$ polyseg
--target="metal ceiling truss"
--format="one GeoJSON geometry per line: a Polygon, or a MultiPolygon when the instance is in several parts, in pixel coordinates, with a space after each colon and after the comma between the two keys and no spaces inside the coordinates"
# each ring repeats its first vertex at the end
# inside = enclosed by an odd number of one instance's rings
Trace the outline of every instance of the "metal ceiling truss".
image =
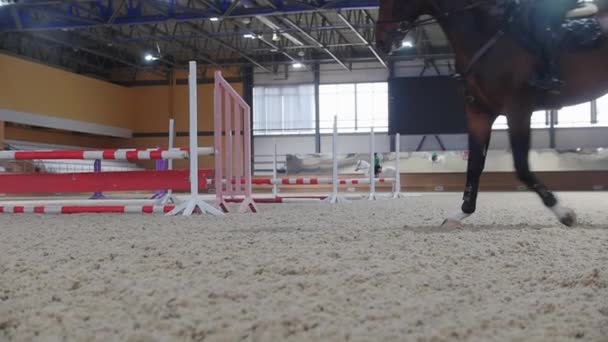
{"type": "MultiPolygon", "coordinates": [[[[386,68],[385,57],[374,48],[375,15],[379,0],[108,0],[21,0],[16,5],[0,7],[0,49],[79,72],[111,80],[113,68],[132,70],[133,78],[139,70],[152,71],[163,79],[167,79],[171,69],[184,68],[189,60],[195,59],[204,67],[233,66],[254,66],[265,72],[278,72],[276,66],[296,63],[333,63],[346,70],[351,70],[354,61],[376,61],[386,68]],[[153,61],[143,61],[144,54],[154,55],[153,61]]],[[[394,58],[413,58],[422,53],[435,54],[445,52],[434,48],[426,36],[419,41],[428,42],[418,50],[397,54],[394,58]]]]}
{"type": "Polygon", "coordinates": [[[272,6],[264,6],[250,0],[233,1],[225,0],[213,1],[187,0],[126,0],[123,4],[123,0],[49,1],[23,0],[12,7],[16,9],[21,28],[18,28],[18,23],[12,17],[10,11],[0,14],[0,30],[5,31],[76,29],[83,29],[92,27],[116,25],[140,25],[167,22],[191,21],[220,17],[224,19],[242,18],[260,16],[272,16],[301,13],[307,13],[331,10],[375,9],[380,3],[376,0],[318,1],[263,1],[267,4],[271,2],[272,6]]]}

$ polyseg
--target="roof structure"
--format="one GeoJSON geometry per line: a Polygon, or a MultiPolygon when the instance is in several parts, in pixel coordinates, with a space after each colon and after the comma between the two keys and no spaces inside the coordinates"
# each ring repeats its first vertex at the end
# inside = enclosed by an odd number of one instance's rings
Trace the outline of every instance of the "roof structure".
{"type": "MultiPolygon", "coordinates": [[[[0,50],[74,71],[113,81],[114,69],[129,70],[135,80],[138,71],[149,70],[162,77],[174,68],[185,68],[190,59],[208,66],[253,66],[264,72],[276,72],[281,65],[288,64],[333,63],[348,71],[355,62],[375,62],[386,68],[389,58],[374,48],[374,33],[378,4],[378,0],[351,0],[339,1],[311,0],[37,0],[0,0],[0,50]]],[[[416,47],[399,52],[390,58],[398,59],[433,58],[450,55],[450,50],[442,33],[437,26],[427,26],[411,33],[416,47]]]]}

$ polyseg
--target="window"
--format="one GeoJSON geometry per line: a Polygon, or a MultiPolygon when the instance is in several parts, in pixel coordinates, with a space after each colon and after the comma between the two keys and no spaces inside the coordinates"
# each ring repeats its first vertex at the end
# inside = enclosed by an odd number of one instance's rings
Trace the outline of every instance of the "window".
{"type": "Polygon", "coordinates": [[[333,125],[333,120],[334,116],[338,116],[338,129],[343,132],[362,132],[369,131],[372,126],[377,131],[388,131],[388,85],[385,81],[376,83],[336,84],[321,85],[319,90],[320,100],[320,123],[322,132],[331,132],[333,125]]]}
{"type": "Polygon", "coordinates": [[[356,128],[356,99],[355,84],[334,84],[330,85],[320,85],[319,92],[320,120],[320,126],[323,132],[330,132],[333,127],[334,116],[338,117],[338,129],[341,131],[354,131],[356,128]]]}
{"type": "Polygon", "coordinates": [[[597,100],[597,125],[604,126],[608,126],[608,95],[605,95],[597,100]]]}
{"type": "MultiPolygon", "coordinates": [[[[547,127],[547,112],[543,110],[544,111],[537,111],[532,114],[531,119],[531,128],[543,128],[547,127]]],[[[493,129],[507,129],[508,127],[507,120],[506,116],[500,115],[496,120],[493,126],[493,129]]]]}
{"type": "Polygon", "coordinates": [[[263,87],[254,87],[253,92],[253,112],[254,116],[253,120],[254,134],[260,135],[267,134],[290,134],[313,133],[315,125],[314,102],[314,86],[308,84],[304,85],[283,86],[263,87]]]}
{"type": "Polygon", "coordinates": [[[361,83],[356,85],[357,107],[357,130],[368,130],[372,127],[378,131],[388,131],[388,83],[361,83]]]}
{"type": "MultiPolygon", "coordinates": [[[[388,84],[384,82],[372,83],[328,84],[319,86],[320,126],[322,133],[332,132],[334,116],[338,116],[338,129],[342,132],[362,132],[369,131],[372,126],[378,131],[388,131],[388,84]]],[[[315,132],[314,84],[301,85],[254,87],[253,94],[254,134],[258,135],[273,134],[310,134],[315,132]]]]}
{"type": "Polygon", "coordinates": [[[591,122],[591,104],[589,102],[581,104],[564,108],[558,111],[558,123],[555,127],[581,127],[590,126],[591,122]]]}

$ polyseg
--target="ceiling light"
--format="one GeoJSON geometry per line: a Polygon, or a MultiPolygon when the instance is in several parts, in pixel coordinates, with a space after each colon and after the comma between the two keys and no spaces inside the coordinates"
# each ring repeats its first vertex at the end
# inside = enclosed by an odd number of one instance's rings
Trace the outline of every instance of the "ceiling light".
{"type": "Polygon", "coordinates": [[[303,64],[299,62],[295,62],[292,64],[293,68],[298,69],[302,68],[303,66],[303,64]]]}
{"type": "Polygon", "coordinates": [[[148,53],[144,57],[145,61],[149,62],[154,61],[159,59],[158,57],[154,56],[153,55],[148,53]]]}
{"type": "Polygon", "coordinates": [[[243,38],[254,39],[256,38],[254,34],[245,34],[244,33],[243,38]]]}
{"type": "Polygon", "coordinates": [[[213,22],[215,22],[219,21],[219,18],[217,17],[210,17],[209,20],[213,22]]]}
{"type": "Polygon", "coordinates": [[[413,48],[414,46],[413,42],[409,40],[406,40],[402,42],[402,47],[405,48],[413,48]]]}
{"type": "Polygon", "coordinates": [[[272,40],[275,41],[280,41],[280,38],[277,33],[273,33],[272,40]]]}

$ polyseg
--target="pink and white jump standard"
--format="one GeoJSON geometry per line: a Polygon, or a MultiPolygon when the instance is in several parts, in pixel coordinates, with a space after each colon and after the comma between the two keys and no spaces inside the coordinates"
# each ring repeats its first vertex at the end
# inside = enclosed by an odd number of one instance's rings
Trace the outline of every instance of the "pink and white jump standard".
{"type": "Polygon", "coordinates": [[[251,145],[252,141],[251,128],[250,106],[243,99],[222,76],[221,72],[216,71],[214,76],[215,80],[214,97],[214,145],[216,149],[215,160],[215,186],[217,206],[224,212],[229,212],[226,199],[230,198],[241,197],[242,201],[238,212],[258,212],[252,194],[251,145]],[[226,178],[231,182],[224,181],[224,173],[226,178]],[[224,133],[224,139],[222,139],[222,126],[224,133]]]}
{"type": "MultiPolygon", "coordinates": [[[[184,215],[190,215],[198,207],[201,211],[219,215],[230,211],[225,199],[243,196],[239,211],[242,212],[248,211],[258,212],[252,197],[251,150],[251,137],[250,108],[245,102],[223,77],[220,71],[215,71],[214,102],[214,152],[216,205],[219,210],[200,199],[197,173],[198,167],[198,158],[190,158],[191,188],[190,198],[176,206],[168,215],[176,215],[180,213],[184,215]],[[223,182],[224,172],[228,180],[234,178],[237,182],[223,182]],[[240,184],[242,179],[245,184],[240,184]]],[[[198,149],[197,69],[196,62],[190,61],[189,66],[189,143],[191,155],[198,149]]]]}

